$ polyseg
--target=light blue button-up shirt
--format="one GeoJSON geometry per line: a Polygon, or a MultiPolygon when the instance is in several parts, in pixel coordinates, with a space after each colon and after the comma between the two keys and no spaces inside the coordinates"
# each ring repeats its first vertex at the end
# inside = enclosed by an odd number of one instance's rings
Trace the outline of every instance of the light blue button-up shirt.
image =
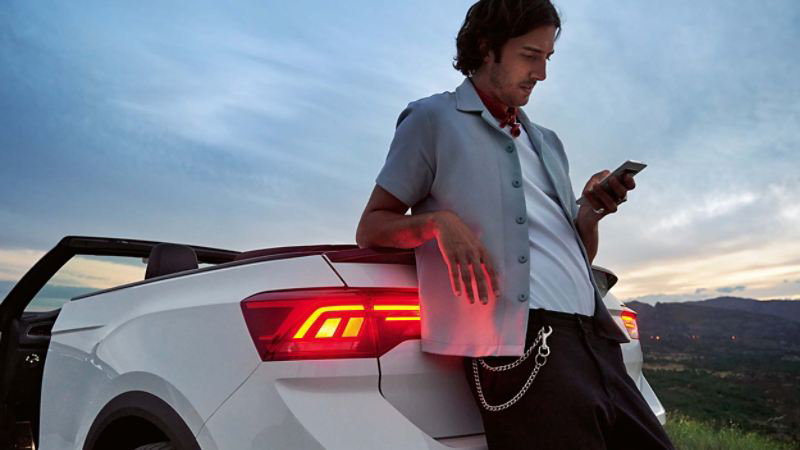
{"type": "MultiPolygon", "coordinates": [[[[580,239],[577,239],[572,227],[572,222],[564,213],[555,190],[537,152],[533,147],[524,126],[520,126],[520,135],[515,139],[523,175],[523,189],[526,201],[531,268],[529,307],[592,316],[594,312],[594,293],[590,278],[579,245],[580,239]]],[[[510,129],[504,128],[505,133],[510,134],[510,129]]],[[[527,220],[519,216],[517,219],[527,220]]]]}
{"type": "MultiPolygon", "coordinates": [[[[500,129],[497,122],[483,104],[470,81],[466,79],[454,92],[443,92],[410,103],[398,118],[395,134],[384,165],[375,182],[410,207],[412,215],[446,209],[458,215],[483,243],[497,271],[500,295],[497,299],[490,293],[489,304],[470,303],[464,295],[457,297],[452,292],[447,266],[434,238],[415,248],[416,263],[420,300],[422,350],[433,353],[468,356],[518,356],[524,353],[530,294],[530,253],[527,224],[518,219],[527,215],[518,150],[514,140],[500,129]]],[[[521,108],[518,115],[555,189],[561,206],[578,240],[594,289],[597,333],[618,342],[630,341],[614,322],[604,304],[592,275],[587,255],[574,224],[578,210],[568,173],[568,161],[561,142],[553,131],[531,123],[521,108]]]]}

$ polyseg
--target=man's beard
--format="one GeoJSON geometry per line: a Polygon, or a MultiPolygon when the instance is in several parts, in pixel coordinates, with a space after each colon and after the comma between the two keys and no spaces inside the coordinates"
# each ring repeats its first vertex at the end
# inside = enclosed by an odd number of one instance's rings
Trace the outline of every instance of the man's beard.
{"type": "MultiPolygon", "coordinates": [[[[507,81],[507,78],[503,72],[496,66],[490,68],[489,75],[489,83],[498,93],[503,92],[504,83],[507,81]]],[[[513,102],[506,98],[498,97],[497,100],[499,100],[507,106],[513,107],[517,105],[512,105],[513,102]]]]}

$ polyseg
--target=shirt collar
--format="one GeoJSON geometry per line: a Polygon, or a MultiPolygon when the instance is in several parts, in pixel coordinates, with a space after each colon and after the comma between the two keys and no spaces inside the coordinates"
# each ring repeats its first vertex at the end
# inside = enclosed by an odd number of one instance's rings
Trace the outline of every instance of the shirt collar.
{"type": "Polygon", "coordinates": [[[505,128],[506,126],[510,126],[511,135],[516,138],[520,133],[520,125],[517,119],[517,108],[513,107],[509,107],[505,105],[477,87],[471,78],[468,78],[482,102],[493,116],[499,121],[500,128],[505,128]]]}

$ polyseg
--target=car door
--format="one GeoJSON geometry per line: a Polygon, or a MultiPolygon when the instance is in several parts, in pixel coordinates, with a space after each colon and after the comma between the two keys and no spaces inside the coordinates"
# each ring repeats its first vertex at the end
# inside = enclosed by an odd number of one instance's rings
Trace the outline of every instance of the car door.
{"type": "MultiPolygon", "coordinates": [[[[145,260],[157,242],[122,239],[67,236],[41,258],[10,290],[0,305],[0,448],[23,448],[19,444],[35,448],[39,426],[42,380],[52,329],[58,318],[61,305],[72,298],[85,293],[144,279],[145,260]],[[105,268],[109,277],[105,280],[97,276],[105,268]]],[[[200,261],[211,264],[231,261],[239,252],[199,247],[193,247],[200,261]]]]}

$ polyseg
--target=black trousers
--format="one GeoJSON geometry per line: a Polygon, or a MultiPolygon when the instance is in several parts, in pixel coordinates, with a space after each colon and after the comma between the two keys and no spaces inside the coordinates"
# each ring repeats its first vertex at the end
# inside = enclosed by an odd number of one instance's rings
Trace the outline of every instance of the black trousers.
{"type": "MultiPolygon", "coordinates": [[[[670,439],[625,369],[620,344],[595,334],[593,318],[589,316],[537,309],[531,309],[525,347],[529,349],[542,325],[551,325],[553,331],[547,339],[550,354],[526,393],[515,403],[506,409],[494,412],[485,410],[477,395],[471,357],[464,357],[465,374],[482,417],[489,449],[582,449],[674,449],[670,439]]],[[[490,405],[504,404],[520,391],[534,367],[537,348],[521,365],[505,371],[493,372],[478,365],[481,386],[486,400],[490,405]]],[[[518,360],[516,356],[484,357],[485,362],[491,366],[499,366],[518,360]]]]}

